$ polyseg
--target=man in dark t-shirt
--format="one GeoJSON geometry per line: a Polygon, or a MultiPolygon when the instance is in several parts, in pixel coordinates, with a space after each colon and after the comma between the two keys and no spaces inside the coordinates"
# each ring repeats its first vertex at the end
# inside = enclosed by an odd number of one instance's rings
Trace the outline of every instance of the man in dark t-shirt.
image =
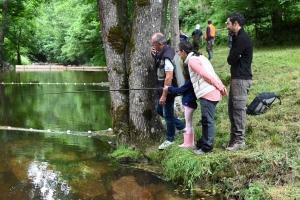
{"type": "Polygon", "coordinates": [[[195,50],[198,51],[200,46],[200,39],[201,41],[201,46],[203,43],[203,34],[201,30],[200,31],[200,26],[198,23],[196,26],[196,29],[193,31],[191,36],[193,39],[192,43],[195,50]]]}

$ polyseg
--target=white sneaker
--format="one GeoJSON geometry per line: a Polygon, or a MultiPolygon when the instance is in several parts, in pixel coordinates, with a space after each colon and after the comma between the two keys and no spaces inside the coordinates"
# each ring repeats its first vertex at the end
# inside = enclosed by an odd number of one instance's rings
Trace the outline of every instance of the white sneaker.
{"type": "Polygon", "coordinates": [[[169,146],[175,143],[176,142],[171,142],[167,140],[163,142],[158,148],[159,150],[163,150],[169,146]]]}
{"type": "Polygon", "coordinates": [[[186,126],[185,128],[180,130],[176,129],[175,131],[175,135],[176,134],[183,132],[186,132],[187,128],[186,130],[186,126]]]}

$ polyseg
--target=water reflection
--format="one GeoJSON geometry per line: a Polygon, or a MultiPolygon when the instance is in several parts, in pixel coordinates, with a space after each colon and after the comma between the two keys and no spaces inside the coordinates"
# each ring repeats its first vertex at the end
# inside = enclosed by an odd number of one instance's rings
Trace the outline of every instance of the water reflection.
{"type": "Polygon", "coordinates": [[[110,97],[108,92],[103,93],[93,92],[70,94],[38,95],[42,93],[60,93],[81,90],[91,90],[101,86],[78,84],[63,84],[59,85],[51,84],[16,84],[20,83],[40,83],[55,82],[80,83],[107,82],[107,76],[105,72],[92,72],[65,71],[61,72],[27,72],[0,74],[0,82],[15,82],[9,85],[0,84],[1,105],[0,114],[0,126],[8,126],[12,129],[0,130],[0,145],[1,149],[0,160],[0,200],[47,199],[89,199],[112,200],[140,200],[149,199],[153,200],[188,199],[188,195],[174,194],[175,186],[152,175],[139,171],[128,169],[110,160],[109,155],[114,149],[109,139],[97,139],[93,137],[79,136],[74,133],[87,133],[97,130],[108,130],[111,126],[111,118],[109,113],[110,103],[110,97]],[[13,127],[20,127],[15,130],[13,127]],[[62,132],[67,134],[57,134],[62,132]]]}
{"type": "Polygon", "coordinates": [[[99,90],[108,89],[108,86],[88,84],[91,83],[97,83],[108,82],[107,76],[107,72],[75,71],[64,71],[60,72],[15,72],[0,74],[0,83],[15,83],[13,84],[0,84],[1,101],[2,109],[0,109],[0,125],[6,126],[47,130],[68,131],[86,131],[105,130],[111,127],[110,106],[110,96],[109,92],[90,92],[93,90],[99,90]],[[46,83],[79,83],[77,84],[49,84],[46,83]],[[75,91],[87,91],[79,93],[70,93],[75,91]],[[37,84],[24,84],[26,83],[39,83],[37,84]]]}
{"type": "Polygon", "coordinates": [[[188,199],[187,195],[173,193],[176,187],[172,183],[165,182],[151,174],[146,173],[142,171],[125,168],[119,164],[111,162],[108,156],[113,150],[107,141],[94,138],[83,137],[71,135],[58,135],[50,133],[16,132],[18,131],[0,131],[0,145],[2,149],[2,153],[0,156],[0,200],[15,199],[45,199],[49,200],[56,199],[90,199],[113,200],[122,200],[149,199],[153,200],[170,199],[188,199]]]}

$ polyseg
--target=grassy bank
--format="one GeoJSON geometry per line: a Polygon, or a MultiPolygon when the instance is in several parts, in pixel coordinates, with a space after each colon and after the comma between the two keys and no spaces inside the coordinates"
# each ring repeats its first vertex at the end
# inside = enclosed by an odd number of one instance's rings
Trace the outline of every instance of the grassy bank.
{"type": "MultiPolygon", "coordinates": [[[[247,103],[248,104],[261,92],[272,92],[281,96],[282,106],[277,100],[273,103],[272,108],[262,115],[256,116],[247,116],[246,137],[246,148],[233,152],[226,152],[221,145],[229,140],[230,123],[228,118],[227,103],[227,96],[223,97],[222,101],[218,103],[215,116],[216,120],[216,131],[213,154],[208,154],[197,156],[189,149],[179,148],[177,144],[181,144],[183,140],[182,134],[177,137],[176,144],[163,151],[154,148],[148,155],[155,164],[161,166],[164,176],[176,182],[191,188],[199,187],[204,188],[213,188],[218,192],[225,194],[226,198],[239,199],[300,199],[300,121],[300,94],[299,90],[300,80],[300,47],[284,47],[274,48],[255,49],[252,68],[253,74],[253,84],[249,93],[247,103]]],[[[229,88],[230,68],[226,61],[229,50],[225,48],[216,47],[212,64],[224,83],[229,88]]],[[[201,136],[201,126],[196,125],[200,118],[199,108],[194,114],[195,140],[201,136]]],[[[126,151],[123,147],[120,151],[126,151]]],[[[122,155],[117,153],[118,149],[115,155],[122,155]]],[[[128,151],[137,151],[132,149],[128,151]]],[[[155,147],[159,146],[158,142],[155,147]]]]}

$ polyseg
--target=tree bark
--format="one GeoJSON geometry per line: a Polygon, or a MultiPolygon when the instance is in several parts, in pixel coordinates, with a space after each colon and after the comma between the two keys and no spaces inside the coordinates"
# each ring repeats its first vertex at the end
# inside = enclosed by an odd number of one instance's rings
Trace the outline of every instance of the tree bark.
{"type": "Polygon", "coordinates": [[[129,89],[128,92],[111,92],[111,111],[113,122],[113,129],[119,143],[129,145],[129,144],[144,145],[142,141],[146,141],[157,138],[157,136],[163,133],[164,128],[159,117],[155,111],[155,100],[153,59],[150,53],[151,47],[151,37],[153,33],[160,32],[161,24],[162,2],[157,0],[141,1],[134,1],[134,17],[131,25],[129,18],[130,12],[127,5],[133,1],[115,0],[97,0],[99,17],[101,22],[102,36],[107,63],[109,81],[111,89],[129,89]],[[130,89],[145,88],[145,90],[130,90],[130,89]]]}
{"type": "MultiPolygon", "coordinates": [[[[131,73],[129,79],[129,84],[130,88],[154,88],[154,72],[153,67],[154,61],[150,53],[152,47],[151,44],[151,36],[156,32],[160,32],[160,22],[162,10],[162,5],[156,0],[150,0],[149,5],[136,5],[135,10],[135,16],[133,24],[132,44],[134,44],[134,49],[131,49],[131,73]]],[[[133,126],[131,126],[131,133],[134,134],[133,138],[142,139],[148,139],[152,136],[156,136],[164,130],[160,120],[155,111],[155,90],[141,90],[137,91],[130,91],[130,116],[133,126]]]]}
{"type": "Polygon", "coordinates": [[[21,56],[20,47],[20,43],[22,32],[22,28],[19,29],[19,34],[18,39],[19,37],[17,44],[17,64],[20,65],[22,64],[21,56]]]}
{"type": "Polygon", "coordinates": [[[166,35],[167,31],[167,18],[168,8],[169,0],[162,0],[162,7],[161,22],[161,27],[160,32],[164,34],[168,39],[168,35],[166,35]]]}
{"type": "Polygon", "coordinates": [[[179,39],[179,23],[178,12],[179,0],[170,0],[170,20],[171,38],[171,46],[175,49],[177,48],[177,44],[178,44],[180,40],[179,39]]]}
{"type": "MultiPolygon", "coordinates": [[[[180,43],[179,34],[179,18],[178,14],[179,0],[170,0],[170,25],[171,41],[171,45],[176,51],[179,41],[180,43]]],[[[175,104],[174,108],[175,114],[178,118],[184,118],[184,108],[182,104],[182,97],[180,96],[176,96],[174,104],[175,104]]],[[[178,65],[179,67],[179,62],[178,65]]]]}
{"type": "MultiPolygon", "coordinates": [[[[108,77],[110,85],[110,89],[124,89],[128,88],[128,75],[125,56],[125,51],[126,45],[124,37],[122,33],[121,25],[119,23],[119,18],[117,14],[117,6],[110,0],[97,0],[98,6],[98,11],[100,22],[101,22],[102,36],[106,58],[108,77]]],[[[129,105],[128,107],[129,99],[128,92],[116,92],[112,91],[114,92],[110,92],[111,100],[111,111],[113,126],[113,131],[117,138],[118,142],[126,144],[128,143],[130,130],[129,129],[129,105]]]]}
{"type": "Polygon", "coordinates": [[[282,23],[282,10],[280,9],[275,10],[272,14],[272,30],[273,34],[271,35],[276,38],[281,35],[281,33],[282,27],[281,29],[282,23]]]}

